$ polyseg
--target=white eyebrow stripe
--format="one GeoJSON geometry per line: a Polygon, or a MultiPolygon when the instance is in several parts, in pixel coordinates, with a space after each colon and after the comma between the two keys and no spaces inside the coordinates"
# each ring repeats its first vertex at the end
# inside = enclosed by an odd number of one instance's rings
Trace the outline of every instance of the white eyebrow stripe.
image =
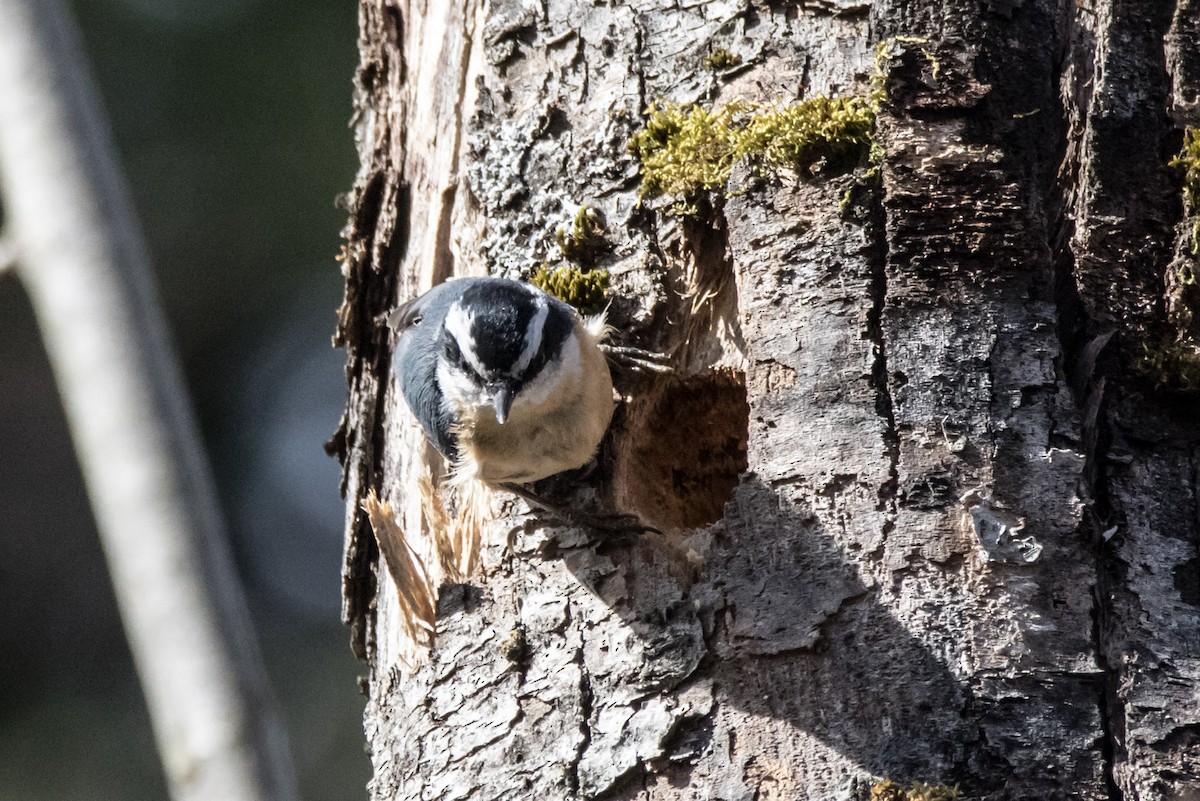
{"type": "Polygon", "coordinates": [[[527,326],[524,342],[524,348],[513,367],[514,376],[523,374],[541,347],[545,323],[549,312],[549,305],[544,298],[537,296],[536,301],[538,306],[537,310],[527,326]]]}
{"type": "Polygon", "coordinates": [[[463,357],[476,374],[483,375],[483,366],[478,362],[471,332],[474,316],[458,302],[455,302],[447,314],[444,325],[446,329],[455,339],[463,357]]]}

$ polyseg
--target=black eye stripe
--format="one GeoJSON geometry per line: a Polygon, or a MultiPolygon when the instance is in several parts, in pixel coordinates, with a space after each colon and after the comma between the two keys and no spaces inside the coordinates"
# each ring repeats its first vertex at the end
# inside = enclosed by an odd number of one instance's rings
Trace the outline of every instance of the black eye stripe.
{"type": "Polygon", "coordinates": [[[526,381],[531,380],[538,375],[548,362],[550,355],[544,347],[534,356],[527,368],[524,376],[526,381]]]}
{"type": "Polygon", "coordinates": [[[444,350],[447,359],[465,371],[471,373],[475,372],[470,367],[466,359],[463,355],[457,342],[453,337],[447,337],[444,350]]]}

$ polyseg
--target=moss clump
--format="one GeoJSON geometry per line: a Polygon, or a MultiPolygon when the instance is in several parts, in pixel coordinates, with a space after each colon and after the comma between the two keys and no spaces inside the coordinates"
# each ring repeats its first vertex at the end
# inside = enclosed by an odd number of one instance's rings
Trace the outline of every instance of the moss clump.
{"type": "Polygon", "coordinates": [[[870,792],[870,801],[955,801],[960,798],[957,787],[952,787],[942,784],[927,784],[920,782],[914,782],[909,790],[905,790],[890,779],[874,784],[870,792]]]}
{"type": "Polygon", "coordinates": [[[1185,132],[1183,148],[1180,153],[1169,162],[1170,166],[1182,167],[1185,171],[1184,184],[1184,197],[1192,213],[1200,212],[1200,128],[1188,127],[1185,132]]]}
{"type": "Polygon", "coordinates": [[[1185,131],[1183,147],[1180,153],[1169,162],[1170,166],[1184,168],[1183,194],[1186,206],[1186,213],[1193,218],[1191,234],[1192,241],[1191,248],[1193,254],[1200,252],[1200,128],[1188,127],[1185,131]]]}
{"type": "MultiPolygon", "coordinates": [[[[874,67],[866,96],[814,97],[791,105],[769,107],[737,101],[716,110],[695,105],[653,104],[646,110],[646,126],[631,137],[628,148],[642,166],[641,198],[673,196],[677,201],[673,209],[676,213],[693,213],[703,193],[723,190],[735,163],[743,157],[756,161],[758,167],[793,169],[803,177],[811,177],[818,163],[831,172],[846,172],[865,160],[870,167],[858,182],[865,185],[876,181],[884,155],[874,135],[877,112],[887,98],[887,63],[900,56],[907,45],[919,47],[937,78],[942,67],[926,38],[901,36],[882,41],[876,48],[874,67]]],[[[704,62],[710,69],[728,69],[740,63],[740,58],[723,49],[714,50],[704,62]]],[[[843,195],[843,207],[853,202],[853,189],[843,195]]],[[[1200,197],[1200,171],[1196,172],[1198,197],[1200,197]]],[[[1200,165],[1200,141],[1195,152],[1200,165]]]]}
{"type": "Polygon", "coordinates": [[[714,71],[721,71],[731,69],[742,64],[743,60],[741,56],[731,53],[728,49],[720,48],[711,52],[703,61],[703,66],[708,69],[714,71]]]}
{"type": "Polygon", "coordinates": [[[1196,266],[1193,261],[1182,260],[1168,275],[1167,286],[1167,304],[1168,318],[1176,327],[1181,336],[1194,335],[1193,327],[1197,310],[1193,306],[1200,307],[1200,287],[1197,283],[1198,280],[1196,266]]]}
{"type": "Polygon", "coordinates": [[[771,166],[791,168],[807,176],[818,162],[825,161],[832,170],[840,172],[852,168],[872,146],[876,112],[865,99],[857,97],[834,98],[816,97],[794,105],[751,115],[737,142],[738,155],[758,156],[771,166]]]}
{"type": "Polygon", "coordinates": [[[871,152],[876,109],[870,99],[859,97],[816,97],[788,106],[770,108],[737,101],[717,110],[671,104],[647,108],[647,125],[630,139],[629,150],[640,161],[642,169],[642,198],[672,195],[681,202],[676,211],[688,212],[703,192],[723,190],[734,164],[745,156],[766,167],[791,169],[809,178],[819,162],[836,171],[849,170],[871,152]]]}
{"type": "Polygon", "coordinates": [[[609,250],[609,244],[605,238],[607,230],[604,220],[600,213],[589,206],[585,205],[580,208],[570,225],[558,228],[555,232],[555,240],[565,260],[586,267],[592,267],[598,258],[609,250]]]}
{"type": "Polygon", "coordinates": [[[571,266],[560,266],[552,269],[544,265],[531,277],[530,282],[541,289],[571,305],[584,314],[596,314],[603,310],[606,304],[610,276],[606,270],[584,270],[571,266]]]}
{"type": "Polygon", "coordinates": [[[1200,346],[1193,344],[1176,342],[1158,346],[1143,345],[1143,354],[1138,364],[1139,370],[1153,381],[1157,390],[1176,390],[1188,392],[1200,392],[1200,346]]]}
{"type": "Polygon", "coordinates": [[[1200,128],[1189,127],[1185,130],[1182,151],[1168,163],[1184,170],[1182,191],[1186,214],[1191,223],[1190,234],[1190,256],[1180,253],[1166,277],[1168,318],[1176,328],[1174,340],[1158,346],[1146,345],[1138,369],[1153,380],[1157,389],[1200,392],[1200,335],[1195,326],[1197,313],[1200,309],[1200,292],[1197,288],[1197,256],[1200,252],[1200,128]]]}
{"type": "Polygon", "coordinates": [[[500,645],[500,651],[503,657],[513,664],[520,664],[528,658],[528,644],[525,632],[522,628],[513,628],[500,645]]]}
{"type": "Polygon", "coordinates": [[[870,79],[871,91],[869,95],[869,101],[875,109],[887,98],[887,79],[888,71],[887,64],[902,55],[908,47],[917,46],[930,66],[932,77],[936,79],[940,76],[942,65],[936,54],[928,47],[930,40],[924,37],[908,36],[895,36],[880,42],[875,49],[874,67],[870,79]]]}
{"type": "Polygon", "coordinates": [[[640,161],[642,169],[641,197],[655,197],[667,195],[690,199],[704,192],[723,188],[735,162],[734,119],[744,104],[735,103],[718,110],[711,110],[698,106],[686,107],[668,103],[661,108],[653,104],[646,110],[647,120],[645,127],[630,139],[628,150],[640,161]]]}
{"type": "Polygon", "coordinates": [[[900,52],[898,48],[899,42],[894,38],[890,38],[877,44],[875,50],[874,67],[871,73],[869,82],[870,88],[868,100],[876,110],[887,98],[887,64],[898,56],[900,52]]]}

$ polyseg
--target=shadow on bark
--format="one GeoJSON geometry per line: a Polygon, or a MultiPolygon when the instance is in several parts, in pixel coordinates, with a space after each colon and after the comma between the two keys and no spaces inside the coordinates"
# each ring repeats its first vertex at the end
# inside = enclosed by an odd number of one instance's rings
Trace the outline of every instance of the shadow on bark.
{"type": "MultiPolygon", "coordinates": [[[[561,551],[562,560],[584,587],[618,614],[644,658],[626,661],[635,674],[599,677],[604,684],[632,685],[647,697],[666,691],[678,698],[711,683],[712,703],[697,714],[695,704],[680,704],[674,726],[661,742],[662,756],[617,779],[603,797],[619,797],[646,782],[646,768],[683,782],[697,766],[721,781],[750,785],[717,787],[718,792],[741,792],[762,785],[764,771],[778,770],[776,785],[805,792],[808,778],[796,775],[800,754],[832,750],[874,775],[899,780],[955,780],[979,772],[980,729],[971,719],[972,695],[929,644],[916,638],[877,600],[879,586],[863,579],[854,562],[872,557],[848,554],[805,507],[749,474],[736,489],[723,522],[705,531],[658,537],[649,534],[631,543],[593,542],[589,548],[561,551]],[[756,717],[760,725],[740,725],[756,717]]],[[[948,654],[963,632],[945,631],[948,654]]]]}
{"type": "MultiPolygon", "coordinates": [[[[862,579],[851,555],[845,552],[805,509],[755,479],[738,488],[714,562],[726,601],[714,646],[723,658],[713,671],[717,681],[726,686],[730,703],[751,715],[775,717],[808,734],[877,775],[904,780],[942,778],[960,774],[968,745],[978,737],[961,715],[970,700],[967,691],[928,644],[911,635],[876,598],[879,587],[862,579]],[[803,688],[798,691],[775,692],[783,686],[803,688]]],[[[944,632],[950,641],[957,633],[944,632]]]]}

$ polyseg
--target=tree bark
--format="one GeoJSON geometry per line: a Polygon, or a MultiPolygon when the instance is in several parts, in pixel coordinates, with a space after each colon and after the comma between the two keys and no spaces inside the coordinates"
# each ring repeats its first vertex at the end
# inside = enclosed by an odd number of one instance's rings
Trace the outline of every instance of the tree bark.
{"type": "Polygon", "coordinates": [[[351,196],[338,341],[347,348],[350,403],[334,444],[346,468],[345,616],[369,669],[366,724],[375,799],[525,798],[548,799],[864,799],[877,779],[947,781],[972,799],[1200,799],[1200,424],[1195,393],[1165,389],[1144,358],[1162,343],[1183,337],[1178,270],[1194,258],[1179,171],[1168,166],[1186,126],[1200,123],[1200,12],[1193,0],[948,2],[885,0],[598,4],[570,0],[421,3],[362,0],[357,103],[361,171],[351,196]],[[555,233],[584,204],[605,217],[617,339],[672,354],[675,376],[620,384],[625,397],[597,469],[575,496],[637,513],[667,534],[618,539],[551,525],[501,493],[487,501],[479,570],[462,580],[438,558],[428,490],[439,474],[391,380],[383,312],[446,276],[489,273],[521,278],[554,253],[555,233]],[[882,183],[863,192],[859,175],[765,176],[737,165],[723,201],[691,218],[638,202],[638,167],[625,148],[653,101],[786,103],[818,95],[866,94],[877,69],[887,90],[875,123],[882,183]],[[422,645],[384,564],[363,501],[372,492],[391,504],[405,547],[428,567],[436,638],[422,645]],[[740,64],[712,65],[720,49],[740,64]]]}

